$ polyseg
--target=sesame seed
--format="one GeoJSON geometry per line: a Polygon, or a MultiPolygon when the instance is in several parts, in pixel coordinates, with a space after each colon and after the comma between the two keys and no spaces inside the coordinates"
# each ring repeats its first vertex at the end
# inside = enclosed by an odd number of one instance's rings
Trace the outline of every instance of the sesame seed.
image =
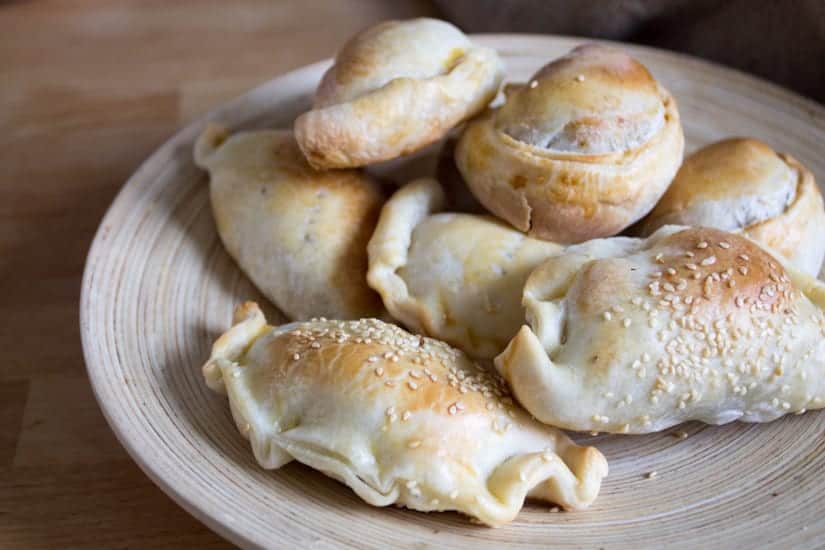
{"type": "Polygon", "coordinates": [[[728,287],[730,288],[734,288],[736,285],[736,283],[734,279],[730,279],[727,284],[728,287]]]}
{"type": "Polygon", "coordinates": [[[294,361],[295,360],[296,361],[300,359],[300,355],[298,353],[294,353],[292,357],[294,361]]]}
{"type": "Polygon", "coordinates": [[[686,251],[685,254],[685,256],[689,258],[692,258],[696,255],[691,251],[686,251]]]}
{"type": "Polygon", "coordinates": [[[538,85],[538,81],[536,80],[532,80],[529,84],[530,89],[533,89],[537,87],[538,85]]]}
{"type": "Polygon", "coordinates": [[[605,311],[602,316],[605,321],[609,321],[612,319],[612,315],[609,311],[605,311]]]}
{"type": "Polygon", "coordinates": [[[663,257],[663,253],[658,253],[655,257],[655,261],[658,263],[664,263],[663,257]]]}
{"type": "Polygon", "coordinates": [[[314,349],[318,349],[321,347],[319,342],[316,341],[311,343],[310,347],[314,349]]]}
{"type": "Polygon", "coordinates": [[[632,323],[631,319],[627,318],[626,318],[622,321],[622,325],[624,328],[628,328],[631,324],[632,323]]]}
{"type": "Polygon", "coordinates": [[[652,479],[656,477],[657,476],[657,472],[656,471],[652,471],[644,474],[644,477],[647,479],[652,479]]]}
{"type": "Polygon", "coordinates": [[[741,275],[746,276],[748,273],[748,268],[745,266],[739,266],[738,270],[741,275]]]}
{"type": "Polygon", "coordinates": [[[561,510],[558,506],[554,506],[549,509],[550,514],[551,513],[557,513],[561,511],[561,510]]]}
{"type": "Polygon", "coordinates": [[[729,249],[731,246],[728,242],[724,241],[720,241],[722,242],[718,243],[718,246],[723,249],[729,249]]]}
{"type": "Polygon", "coordinates": [[[678,430],[674,432],[671,435],[676,438],[682,440],[686,439],[688,437],[688,433],[682,430],[678,430]]]}
{"type": "Polygon", "coordinates": [[[374,371],[375,375],[378,377],[384,376],[383,375],[385,371],[382,367],[377,367],[374,371]]]}
{"type": "Polygon", "coordinates": [[[577,82],[581,82],[584,81],[584,76],[581,74],[580,74],[576,76],[575,79],[577,82]]]}
{"type": "Polygon", "coordinates": [[[408,443],[408,447],[412,449],[419,447],[421,445],[421,441],[419,440],[413,440],[408,443]]]}
{"type": "Polygon", "coordinates": [[[407,386],[408,384],[409,389],[414,390],[415,390],[418,388],[418,384],[416,382],[412,381],[408,381],[407,386]]]}
{"type": "Polygon", "coordinates": [[[705,249],[708,247],[708,243],[705,241],[700,241],[696,246],[697,249],[705,249]]]}
{"type": "Polygon", "coordinates": [[[689,263],[685,264],[685,266],[688,270],[695,271],[699,268],[698,267],[695,263],[689,263]]]}
{"type": "Polygon", "coordinates": [[[707,266],[712,265],[716,263],[716,257],[712,255],[702,260],[700,263],[703,266],[707,266]]]}
{"type": "Polygon", "coordinates": [[[748,255],[743,253],[738,256],[739,259],[746,262],[749,261],[749,257],[748,255]]]}

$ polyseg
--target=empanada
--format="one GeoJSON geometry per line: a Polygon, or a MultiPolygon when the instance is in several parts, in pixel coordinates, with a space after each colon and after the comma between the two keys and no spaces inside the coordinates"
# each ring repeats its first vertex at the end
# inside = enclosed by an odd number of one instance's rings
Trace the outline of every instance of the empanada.
{"type": "Polygon", "coordinates": [[[754,139],[731,138],[704,147],[687,158],[665,194],[643,223],[642,235],[647,235],[666,224],[713,227],[729,231],[741,230],[752,239],[789,259],[799,269],[815,277],[819,272],[825,253],[825,211],[822,197],[812,173],[791,156],[775,152],[766,144],[754,139]]]}
{"type": "Polygon", "coordinates": [[[209,172],[211,204],[218,232],[227,250],[262,293],[291,318],[301,320],[323,315],[346,319],[380,315],[383,310],[380,299],[366,284],[367,257],[366,245],[373,231],[384,198],[379,186],[364,174],[355,170],[327,172],[310,169],[298,148],[290,131],[280,130],[241,132],[230,136],[228,130],[216,125],[209,125],[202,134],[195,145],[195,162],[209,172]]]}
{"type": "Polygon", "coordinates": [[[468,360],[465,355],[443,343],[408,333],[397,327],[374,319],[342,322],[322,319],[271,328],[255,304],[247,303],[236,311],[236,325],[215,342],[211,357],[202,370],[211,389],[228,394],[232,414],[240,431],[249,439],[256,458],[263,468],[275,469],[295,459],[349,485],[364,501],[377,506],[396,504],[423,511],[458,510],[494,527],[513,520],[528,495],[572,509],[586,508],[595,498],[608,468],[605,459],[594,447],[579,447],[560,431],[540,424],[514,404],[500,378],[468,360]]]}
{"type": "Polygon", "coordinates": [[[655,432],[691,419],[718,425],[732,421],[767,422],[786,414],[825,406],[825,284],[786,266],[745,237],[714,229],[665,226],[646,240],[625,238],[597,240],[573,247],[550,259],[532,273],[525,286],[524,301],[531,327],[523,327],[495,363],[522,405],[539,420],[566,429],[626,433],[655,432]]]}
{"type": "Polygon", "coordinates": [[[486,208],[522,231],[536,237],[560,243],[573,243],[617,234],[649,212],[670,183],[682,159],[684,139],[675,100],[640,63],[616,48],[593,44],[581,46],[539,70],[527,85],[510,87],[505,103],[469,123],[456,148],[456,162],[469,187],[486,208]]]}
{"type": "Polygon", "coordinates": [[[416,151],[445,136],[450,129],[482,110],[496,95],[503,76],[503,65],[495,50],[475,45],[455,26],[440,20],[422,18],[404,21],[388,21],[363,31],[351,39],[336,56],[335,64],[326,72],[316,93],[313,109],[295,120],[295,132],[299,144],[311,165],[320,168],[341,168],[361,166],[395,158],[416,151]]]}
{"type": "Polygon", "coordinates": [[[491,358],[500,353],[524,321],[524,311],[520,303],[524,283],[532,270],[551,255],[562,250],[560,245],[531,238],[488,216],[457,213],[436,213],[444,208],[444,193],[437,181],[423,178],[410,183],[397,191],[384,207],[368,247],[369,259],[368,282],[381,294],[385,306],[392,316],[413,330],[446,341],[479,358],[491,358]]]}

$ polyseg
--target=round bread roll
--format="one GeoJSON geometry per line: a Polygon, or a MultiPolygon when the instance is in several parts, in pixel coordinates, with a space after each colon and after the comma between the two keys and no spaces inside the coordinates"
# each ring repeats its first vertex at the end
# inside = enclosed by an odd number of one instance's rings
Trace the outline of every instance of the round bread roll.
{"type": "Polygon", "coordinates": [[[616,48],[590,44],[575,48],[569,54],[546,65],[525,86],[511,87],[504,104],[469,123],[456,148],[457,165],[474,194],[490,211],[530,235],[560,243],[576,243],[594,238],[615,235],[647,214],[668,187],[682,159],[684,139],[675,100],[640,63],[616,48]]]}
{"type": "Polygon", "coordinates": [[[642,224],[643,235],[649,235],[661,226],[671,224],[713,227],[729,231],[742,231],[752,239],[786,257],[799,269],[814,276],[818,274],[825,254],[825,207],[813,175],[793,157],[776,152],[763,142],[746,138],[731,138],[706,146],[687,158],[664,196],[642,224]]]}
{"type": "Polygon", "coordinates": [[[309,163],[316,168],[341,168],[361,166],[395,158],[416,151],[445,136],[450,129],[479,112],[495,97],[503,76],[503,64],[494,49],[474,45],[456,26],[434,19],[423,18],[406,21],[389,21],[365,30],[351,39],[338,54],[334,64],[325,74],[316,93],[313,109],[295,120],[296,138],[309,163]]]}
{"type": "Polygon", "coordinates": [[[210,172],[210,198],[217,229],[226,249],[261,292],[289,317],[296,320],[325,316],[347,319],[383,315],[380,297],[366,285],[367,243],[374,229],[384,198],[379,186],[362,172],[354,170],[327,172],[317,171],[308,166],[289,130],[241,132],[230,136],[227,129],[211,124],[202,133],[195,146],[195,163],[210,172]]]}

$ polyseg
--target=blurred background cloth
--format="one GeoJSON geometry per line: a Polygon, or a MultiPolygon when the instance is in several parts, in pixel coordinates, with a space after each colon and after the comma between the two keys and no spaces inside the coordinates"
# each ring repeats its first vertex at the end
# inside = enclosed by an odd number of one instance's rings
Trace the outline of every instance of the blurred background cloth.
{"type": "Polygon", "coordinates": [[[687,53],[743,70],[773,81],[825,104],[825,0],[434,0],[445,15],[467,32],[501,32],[550,33],[635,42],[687,53]]]}

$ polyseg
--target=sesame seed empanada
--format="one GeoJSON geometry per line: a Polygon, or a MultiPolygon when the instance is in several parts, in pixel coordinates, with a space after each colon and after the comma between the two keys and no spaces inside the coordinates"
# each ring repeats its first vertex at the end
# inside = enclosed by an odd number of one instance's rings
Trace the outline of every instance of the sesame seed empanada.
{"type": "Polygon", "coordinates": [[[296,138],[310,164],[319,168],[341,168],[363,166],[414,152],[443,137],[455,126],[479,112],[495,97],[503,77],[503,65],[495,50],[474,44],[455,26],[440,20],[421,18],[404,21],[388,21],[363,31],[351,39],[336,56],[335,64],[326,72],[316,93],[313,109],[299,117],[295,123],[296,138]]]}
{"type": "Polygon", "coordinates": [[[256,458],[263,468],[277,468],[295,459],[348,485],[365,501],[376,506],[395,504],[422,511],[457,510],[495,527],[514,519],[527,496],[552,502],[569,509],[586,508],[595,498],[608,468],[605,459],[594,447],[579,447],[560,431],[540,424],[513,402],[500,378],[467,359],[463,353],[437,341],[407,333],[398,327],[373,319],[341,322],[322,319],[276,327],[268,326],[256,304],[248,303],[236,310],[236,324],[215,342],[211,357],[202,370],[211,389],[228,394],[232,414],[240,431],[249,439],[256,458]]]}
{"type": "Polygon", "coordinates": [[[523,294],[530,327],[525,326],[494,362],[523,406],[539,420],[565,429],[628,433],[655,432],[691,419],[718,425],[732,421],[767,422],[786,414],[825,406],[825,284],[784,265],[747,238],[715,229],[665,226],[645,240],[624,238],[596,240],[576,246],[549,260],[530,275],[523,294]]]}
{"type": "Polygon", "coordinates": [[[535,267],[550,256],[563,250],[561,246],[529,237],[492,217],[472,214],[440,212],[445,206],[444,192],[436,180],[423,179],[411,182],[396,192],[382,209],[378,224],[368,247],[369,262],[368,279],[370,285],[380,293],[389,313],[412,330],[446,341],[478,358],[492,358],[503,350],[525,320],[521,299],[524,282],[535,267]]]}
{"type": "Polygon", "coordinates": [[[203,132],[195,145],[195,162],[210,173],[210,198],[217,229],[226,249],[261,292],[292,319],[300,320],[323,315],[346,319],[381,315],[383,311],[379,297],[366,284],[367,257],[366,245],[375,226],[384,197],[377,183],[358,170],[317,171],[308,166],[289,131],[279,130],[240,132],[230,136],[228,130],[211,124],[203,132]]]}

